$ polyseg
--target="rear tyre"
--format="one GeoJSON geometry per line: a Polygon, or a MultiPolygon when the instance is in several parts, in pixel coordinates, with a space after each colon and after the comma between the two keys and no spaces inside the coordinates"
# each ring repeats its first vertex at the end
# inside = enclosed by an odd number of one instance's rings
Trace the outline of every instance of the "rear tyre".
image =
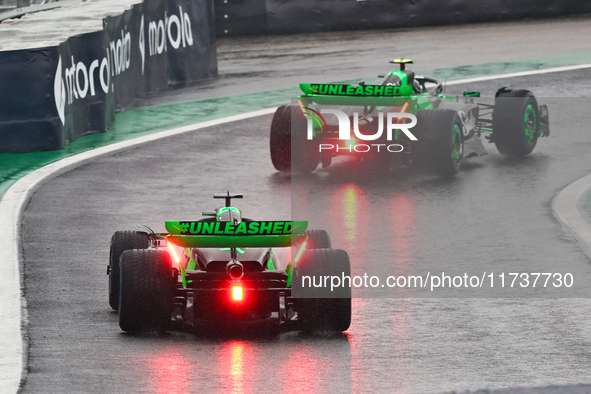
{"type": "Polygon", "coordinates": [[[329,234],[324,230],[306,230],[303,235],[308,237],[308,242],[307,249],[331,249],[331,240],[329,234]]]}
{"type": "MultiPolygon", "coordinates": [[[[351,321],[351,291],[350,284],[346,287],[340,287],[331,292],[330,284],[326,287],[304,288],[300,287],[297,291],[302,295],[310,296],[305,298],[298,298],[294,300],[301,329],[305,331],[323,331],[340,332],[345,331],[349,328],[351,321]]],[[[332,249],[314,249],[306,252],[298,263],[294,271],[294,285],[301,286],[304,275],[317,278],[327,276],[350,277],[350,264],[348,255],[345,251],[332,249]]]]}
{"type": "Polygon", "coordinates": [[[130,333],[151,332],[163,333],[169,329],[173,304],[174,288],[172,270],[172,262],[169,252],[162,250],[147,249],[141,250],[126,250],[121,256],[120,272],[121,278],[119,312],[119,324],[122,330],[130,333]]]}
{"type": "Polygon", "coordinates": [[[133,249],[145,249],[149,247],[149,239],[147,233],[138,231],[116,231],[111,238],[109,264],[109,304],[113,310],[118,310],[119,304],[119,291],[120,279],[119,275],[120,271],[119,266],[121,254],[126,250],[133,249]]]}
{"type": "Polygon", "coordinates": [[[284,105],[277,109],[272,120],[270,136],[270,152],[272,162],[276,170],[284,172],[291,172],[309,173],[315,170],[319,163],[320,159],[318,148],[318,144],[314,141],[307,140],[307,121],[299,106],[295,105],[284,105]]]}
{"type": "Polygon", "coordinates": [[[531,153],[535,147],[540,133],[539,120],[540,122],[539,110],[536,98],[531,91],[519,89],[521,90],[504,91],[500,92],[495,100],[495,105],[492,116],[493,120],[493,140],[499,152],[502,154],[510,156],[525,156],[531,153]]]}
{"type": "Polygon", "coordinates": [[[291,117],[284,115],[289,106],[283,105],[277,109],[273,117],[271,125],[270,138],[270,151],[272,163],[276,170],[284,172],[289,172],[291,168],[291,117]]]}
{"type": "Polygon", "coordinates": [[[417,138],[426,140],[422,144],[424,148],[422,152],[428,154],[425,160],[427,167],[433,170],[443,177],[450,177],[456,175],[461,169],[463,158],[463,149],[462,126],[460,118],[456,111],[448,109],[431,109],[419,111],[417,115],[417,125],[419,129],[417,138]]]}

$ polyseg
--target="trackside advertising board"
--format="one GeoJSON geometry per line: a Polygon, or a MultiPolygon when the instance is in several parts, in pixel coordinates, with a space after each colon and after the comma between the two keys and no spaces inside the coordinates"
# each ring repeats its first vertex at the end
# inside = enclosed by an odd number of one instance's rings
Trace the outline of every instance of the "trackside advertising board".
{"type": "Polygon", "coordinates": [[[210,32],[211,8],[206,0],[146,0],[121,14],[104,19],[104,30],[72,37],[57,47],[20,51],[0,52],[0,153],[58,149],[82,135],[106,131],[114,119],[114,112],[123,110],[136,98],[172,85],[206,78],[217,74],[214,37],[210,32]]]}

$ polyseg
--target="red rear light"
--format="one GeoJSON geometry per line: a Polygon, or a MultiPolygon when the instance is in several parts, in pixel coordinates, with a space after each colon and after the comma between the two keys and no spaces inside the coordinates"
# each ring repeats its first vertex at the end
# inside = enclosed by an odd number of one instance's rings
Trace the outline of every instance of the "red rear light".
{"type": "Polygon", "coordinates": [[[353,137],[351,137],[351,138],[345,141],[345,144],[346,148],[350,150],[355,148],[356,144],[356,139],[353,137]]]}
{"type": "Polygon", "coordinates": [[[235,301],[242,301],[243,299],[243,290],[242,286],[233,286],[232,289],[232,299],[235,301]]]}
{"type": "Polygon", "coordinates": [[[306,241],[303,242],[298,251],[294,259],[295,262],[297,263],[299,260],[306,247],[307,242],[307,238],[306,241]]]}
{"type": "Polygon", "coordinates": [[[167,241],[168,246],[174,258],[177,267],[180,267],[180,259],[174,247],[170,241],[167,241]]]}

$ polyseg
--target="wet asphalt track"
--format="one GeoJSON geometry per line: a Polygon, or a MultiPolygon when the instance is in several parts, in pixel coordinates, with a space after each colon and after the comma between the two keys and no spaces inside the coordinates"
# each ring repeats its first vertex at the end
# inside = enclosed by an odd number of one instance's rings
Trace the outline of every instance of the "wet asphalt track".
{"type": "MultiPolygon", "coordinates": [[[[36,192],[23,216],[23,246],[30,335],[29,372],[23,393],[74,393],[305,392],[442,392],[451,390],[581,384],[590,384],[591,306],[589,299],[439,299],[355,298],[352,328],[346,334],[327,338],[297,334],[196,336],[177,332],[161,337],[133,337],[118,330],[117,315],[108,308],[106,267],[110,236],[117,229],[133,229],[138,222],[163,231],[163,220],[193,217],[214,206],[211,193],[228,189],[247,194],[240,205],[247,216],[278,220],[290,216],[291,179],[273,170],[267,153],[270,115],[175,137],[106,157],[56,178],[36,192]]],[[[330,229],[334,245],[350,251],[354,272],[381,275],[427,263],[479,271],[498,262],[518,261],[522,266],[554,266],[579,272],[582,285],[591,273],[591,263],[551,216],[550,201],[558,190],[591,170],[590,99],[549,99],[553,136],[540,142],[533,156],[517,161],[503,158],[488,144],[489,155],[472,161],[454,180],[443,181],[409,171],[390,175],[358,174],[353,163],[343,162],[307,178],[294,178],[301,196],[311,191],[322,196],[320,205],[303,207],[313,212],[331,197],[335,201],[325,220],[311,216],[312,226],[330,229]],[[386,256],[381,272],[376,257],[386,256]]],[[[352,32],[281,38],[281,51],[271,37],[220,41],[220,79],[156,95],[136,105],[149,105],[241,93],[252,88],[261,90],[294,86],[308,76],[318,82],[363,77],[384,72],[392,52],[417,59],[422,69],[588,51],[589,19],[575,19],[423,29],[397,32],[394,48],[391,32],[352,32]]],[[[491,96],[494,88],[510,82],[533,89],[537,96],[590,97],[589,70],[469,85],[491,96]]],[[[589,297],[583,285],[577,295],[589,297]]],[[[365,296],[395,296],[370,292],[365,296]]],[[[462,91],[462,85],[447,90],[462,91]]]]}
{"type": "MultiPolygon", "coordinates": [[[[220,126],[152,143],[101,159],[60,176],[35,193],[23,216],[23,235],[26,295],[30,322],[29,374],[23,393],[222,392],[438,392],[465,389],[542,386],[591,383],[588,366],[591,361],[591,301],[587,299],[445,299],[355,298],[353,324],[347,334],[327,338],[297,334],[196,336],[186,333],[172,333],[163,337],[134,337],[120,332],[116,314],[108,307],[106,269],[110,235],[117,229],[133,229],[138,222],[162,231],[165,219],[199,217],[200,211],[215,206],[210,193],[229,189],[247,194],[240,205],[248,217],[278,219],[290,216],[290,177],[275,172],[268,157],[268,132],[270,116],[220,126]]],[[[550,201],[559,189],[591,170],[588,99],[552,99],[553,137],[541,141],[532,156],[518,161],[503,158],[489,145],[489,155],[473,161],[455,179],[445,181],[411,172],[376,176],[351,172],[354,166],[347,161],[298,181],[308,185],[334,207],[325,221],[311,216],[312,226],[330,229],[334,246],[349,250],[355,274],[381,267],[365,253],[362,242],[352,242],[342,222],[352,220],[343,204],[354,204],[355,221],[364,236],[391,234],[379,241],[389,259],[382,264],[386,273],[426,261],[465,268],[472,262],[479,268],[496,260],[576,269],[584,280],[591,279],[591,263],[551,215],[550,201]],[[368,224],[388,212],[389,228],[374,229],[368,224]]],[[[551,92],[554,85],[589,96],[591,71],[585,70],[562,75],[551,74],[510,81],[531,87],[539,97],[551,92]]],[[[489,94],[506,80],[470,85],[489,94]]],[[[582,289],[578,296],[589,297],[582,289]]]]}

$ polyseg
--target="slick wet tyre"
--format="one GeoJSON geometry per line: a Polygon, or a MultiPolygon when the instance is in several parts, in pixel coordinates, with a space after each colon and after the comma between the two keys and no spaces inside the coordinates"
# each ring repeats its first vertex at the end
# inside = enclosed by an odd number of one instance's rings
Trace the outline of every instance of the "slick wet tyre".
{"type": "Polygon", "coordinates": [[[119,273],[119,268],[120,256],[125,250],[134,249],[147,249],[149,245],[148,233],[137,231],[117,231],[112,235],[110,246],[109,269],[109,304],[113,310],[118,310],[119,304],[119,286],[120,282],[119,273]]]}
{"type": "Polygon", "coordinates": [[[419,111],[417,114],[418,140],[422,138],[423,152],[427,156],[424,158],[426,167],[443,177],[450,177],[456,175],[461,169],[463,158],[463,144],[461,119],[456,111],[448,109],[432,109],[419,111]]]}
{"type": "Polygon", "coordinates": [[[286,114],[289,106],[283,105],[277,109],[273,117],[271,125],[270,138],[270,151],[272,163],[276,170],[284,172],[289,172],[291,168],[291,117],[286,114]]]}
{"type": "Polygon", "coordinates": [[[324,230],[306,230],[303,235],[308,237],[307,249],[331,249],[331,240],[329,234],[324,230]]]}
{"type": "Polygon", "coordinates": [[[350,277],[350,264],[348,255],[345,251],[332,249],[313,249],[305,252],[294,270],[294,294],[298,297],[294,299],[300,328],[304,331],[323,331],[340,332],[345,331],[349,328],[351,321],[351,292],[350,283],[336,289],[331,290],[331,286],[314,287],[312,282],[304,282],[305,277],[318,279],[327,276],[350,277]]]}
{"type": "Polygon", "coordinates": [[[167,251],[150,249],[136,249],[123,252],[120,263],[120,274],[121,280],[119,306],[119,325],[123,331],[134,333],[151,332],[162,333],[169,329],[173,304],[174,290],[171,255],[167,251]]]}
{"type": "Polygon", "coordinates": [[[319,163],[320,159],[317,142],[307,139],[307,121],[299,106],[295,105],[285,105],[278,108],[274,114],[271,126],[270,139],[270,152],[272,162],[276,170],[284,172],[290,172],[309,173],[315,170],[319,163]]]}
{"type": "Polygon", "coordinates": [[[531,153],[535,148],[540,132],[540,117],[537,101],[532,92],[520,89],[519,90],[501,91],[495,99],[495,105],[492,116],[493,122],[493,130],[492,139],[500,153],[509,156],[525,156],[531,153]]]}

